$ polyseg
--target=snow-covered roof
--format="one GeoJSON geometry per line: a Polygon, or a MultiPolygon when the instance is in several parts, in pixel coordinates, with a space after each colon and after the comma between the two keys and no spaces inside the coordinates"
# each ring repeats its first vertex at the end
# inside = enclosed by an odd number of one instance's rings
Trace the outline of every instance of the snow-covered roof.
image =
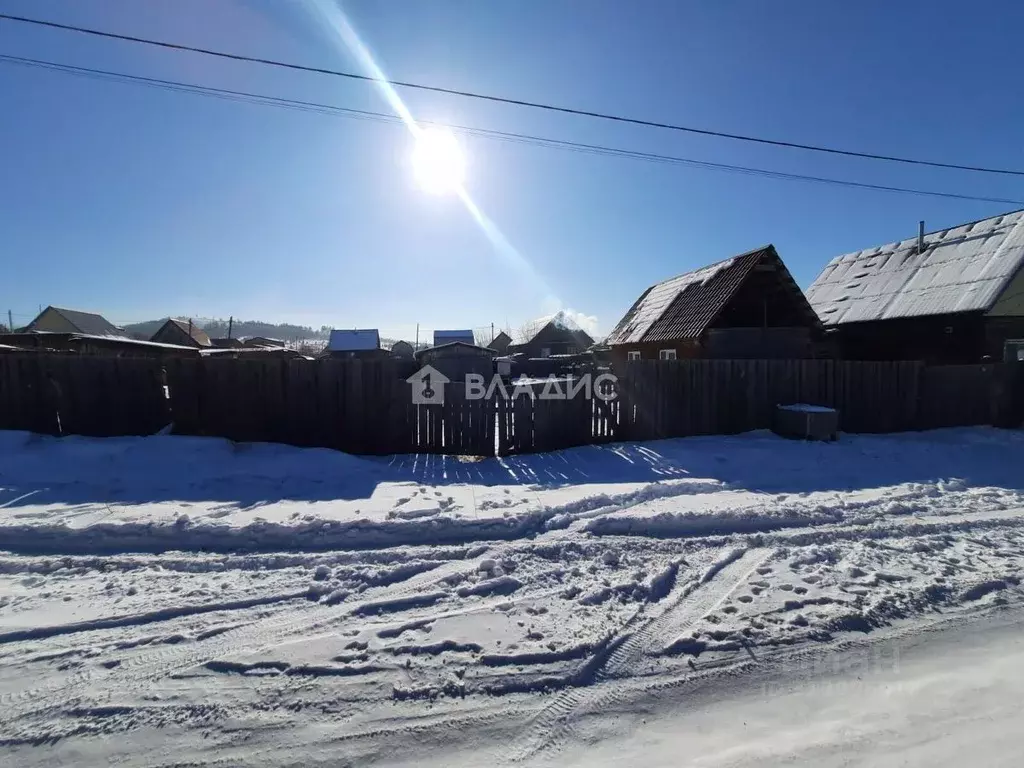
{"type": "Polygon", "coordinates": [[[734,260],[730,258],[712,265],[675,277],[652,287],[644,296],[632,317],[626,325],[615,331],[613,343],[631,343],[640,342],[656,321],[660,319],[675,299],[692,286],[705,285],[714,277],[732,265],[734,260]]]}
{"type": "Polygon", "coordinates": [[[378,329],[331,330],[327,349],[331,352],[343,352],[379,349],[380,345],[378,329]]]}
{"type": "Polygon", "coordinates": [[[804,297],[772,245],[763,247],[672,278],[652,286],[637,300],[605,341],[609,346],[645,342],[690,339],[698,339],[715,320],[759,264],[772,264],[811,323],[817,325],[817,321],[804,297]]]}
{"type": "Polygon", "coordinates": [[[807,297],[825,325],[989,310],[1024,264],[1024,211],[1018,211],[924,235],[924,250],[919,253],[917,237],[836,257],[824,269],[807,291],[807,297]]]}

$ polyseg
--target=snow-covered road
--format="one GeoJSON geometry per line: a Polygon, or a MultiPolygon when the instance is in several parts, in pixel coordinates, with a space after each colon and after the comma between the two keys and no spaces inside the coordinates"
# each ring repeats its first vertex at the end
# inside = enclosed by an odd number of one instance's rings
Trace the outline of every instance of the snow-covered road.
{"type": "MultiPolygon", "coordinates": [[[[631,723],[656,703],[715,679],[747,680],[767,663],[914,629],[941,616],[983,613],[1021,602],[1024,561],[1024,434],[986,428],[885,436],[845,436],[835,444],[797,443],[762,434],[583,448],[546,455],[476,461],[437,457],[358,458],[328,451],[177,437],[58,440],[0,432],[0,757],[16,764],[252,765],[427,761],[469,739],[477,750],[500,745],[491,760],[529,764],[574,756],[611,714],[631,723]]],[[[751,753],[707,764],[745,764],[751,753]]]]}

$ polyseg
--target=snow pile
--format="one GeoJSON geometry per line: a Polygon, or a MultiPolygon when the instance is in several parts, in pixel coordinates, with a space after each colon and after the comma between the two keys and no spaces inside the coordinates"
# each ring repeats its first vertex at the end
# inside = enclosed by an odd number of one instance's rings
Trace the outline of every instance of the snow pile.
{"type": "Polygon", "coordinates": [[[183,550],[268,552],[293,549],[312,551],[521,539],[546,530],[583,529],[595,534],[685,537],[745,533],[950,512],[966,507],[983,512],[1024,506],[1018,463],[1024,440],[1018,433],[984,429],[965,429],[882,437],[846,436],[836,444],[809,444],[782,440],[766,433],[579,448],[556,453],[475,461],[439,456],[359,458],[324,449],[302,449],[266,444],[235,444],[221,439],[176,437],[90,439],[42,437],[0,432],[0,525],[6,550],[30,554],[81,554],[183,550]]]}

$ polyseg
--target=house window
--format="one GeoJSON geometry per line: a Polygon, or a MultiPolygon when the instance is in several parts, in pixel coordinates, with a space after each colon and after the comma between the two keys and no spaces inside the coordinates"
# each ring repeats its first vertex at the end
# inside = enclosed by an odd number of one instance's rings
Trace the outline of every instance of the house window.
{"type": "Polygon", "coordinates": [[[676,360],[677,358],[675,349],[663,349],[659,351],[659,360],[676,360]]]}
{"type": "Polygon", "coordinates": [[[628,351],[627,356],[628,361],[638,360],[642,359],[641,358],[641,351],[628,351]]]}
{"type": "Polygon", "coordinates": [[[551,356],[551,347],[542,347],[541,350],[541,357],[546,358],[551,356]]]}

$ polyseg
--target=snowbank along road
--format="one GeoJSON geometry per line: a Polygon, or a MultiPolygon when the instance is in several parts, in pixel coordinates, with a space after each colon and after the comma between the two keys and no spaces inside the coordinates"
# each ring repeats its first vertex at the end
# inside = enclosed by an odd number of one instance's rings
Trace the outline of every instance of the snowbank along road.
{"type": "Polygon", "coordinates": [[[1024,435],[986,428],[878,437],[845,436],[836,444],[796,443],[761,434],[576,449],[549,455],[475,461],[438,457],[362,459],[327,451],[187,438],[54,439],[0,433],[0,761],[14,765],[85,764],[210,765],[424,762],[463,739],[494,739],[493,760],[524,765],[554,760],[578,743],[594,718],[712,675],[739,675],[770,658],[914,627],[951,613],[965,614],[1020,602],[1024,545],[1024,435]]]}

